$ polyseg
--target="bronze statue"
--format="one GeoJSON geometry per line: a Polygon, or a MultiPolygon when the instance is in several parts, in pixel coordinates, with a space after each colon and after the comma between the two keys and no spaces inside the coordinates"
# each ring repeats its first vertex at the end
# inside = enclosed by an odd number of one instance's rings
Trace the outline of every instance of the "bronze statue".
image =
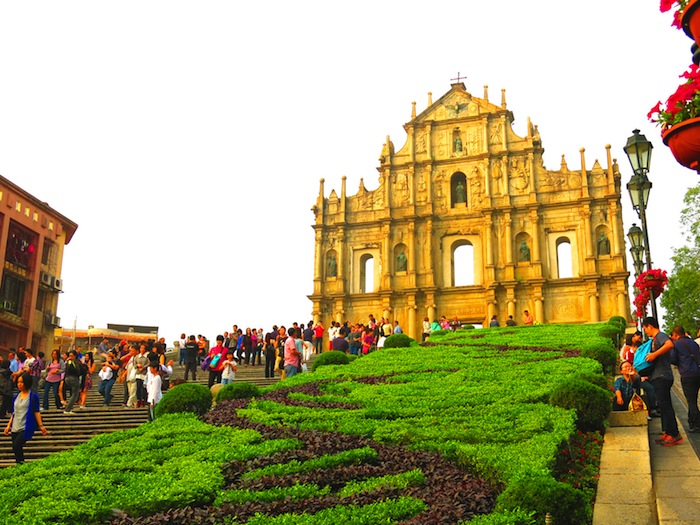
{"type": "Polygon", "coordinates": [[[406,255],[404,251],[402,251],[398,253],[397,258],[397,271],[404,272],[407,270],[407,259],[406,255]]]}
{"type": "Polygon", "coordinates": [[[328,277],[336,277],[337,275],[337,263],[336,259],[334,255],[331,255],[328,260],[328,277]]]}
{"type": "Polygon", "coordinates": [[[529,247],[526,241],[523,240],[520,245],[519,250],[520,254],[519,259],[522,262],[530,262],[531,258],[531,255],[529,247]]]}

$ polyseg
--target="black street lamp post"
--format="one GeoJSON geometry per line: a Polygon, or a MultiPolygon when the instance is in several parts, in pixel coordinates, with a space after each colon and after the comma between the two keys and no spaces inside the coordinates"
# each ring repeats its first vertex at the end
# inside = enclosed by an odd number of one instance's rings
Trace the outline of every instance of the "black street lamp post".
{"type": "MultiPolygon", "coordinates": [[[[649,241],[646,212],[649,196],[652,185],[647,176],[649,169],[651,154],[653,146],[639,130],[635,129],[632,136],[628,140],[624,149],[634,172],[627,186],[633,206],[642,224],[641,229],[634,224],[627,236],[632,244],[632,253],[635,264],[635,271],[644,266],[641,260],[641,251],[643,250],[646,257],[647,270],[652,270],[652,264],[649,241]],[[640,259],[638,264],[637,257],[640,259]]],[[[650,301],[653,316],[658,320],[655,298],[652,292],[650,301]]]]}

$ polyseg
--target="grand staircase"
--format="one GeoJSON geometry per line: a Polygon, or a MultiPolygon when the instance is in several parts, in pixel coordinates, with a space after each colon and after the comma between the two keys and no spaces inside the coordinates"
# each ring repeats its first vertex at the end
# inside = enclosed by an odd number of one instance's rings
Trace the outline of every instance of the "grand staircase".
{"type": "MultiPolygon", "coordinates": [[[[43,422],[49,432],[45,437],[36,431],[34,438],[25,445],[25,461],[33,461],[46,456],[51,453],[70,449],[79,444],[87,441],[95,435],[136,427],[148,421],[147,408],[136,408],[126,409],[122,407],[124,384],[116,383],[112,390],[113,398],[110,407],[103,407],[102,397],[98,392],[99,377],[96,372],[93,376],[93,387],[88,393],[85,410],[75,406],[72,410],[77,414],[73,415],[63,414],[63,410],[57,410],[52,399],[49,411],[42,411],[43,422]]],[[[239,366],[235,381],[247,381],[263,387],[279,381],[279,376],[269,379],[264,378],[264,366],[239,366]]],[[[0,433],[0,467],[11,466],[15,464],[10,437],[0,433]]],[[[208,372],[198,371],[196,383],[208,385],[208,372]]],[[[184,376],[184,366],[173,365],[172,379],[184,376]]],[[[7,424],[8,418],[1,418],[0,422],[3,431],[7,424]]],[[[43,391],[39,390],[39,396],[43,401],[43,391]]]]}

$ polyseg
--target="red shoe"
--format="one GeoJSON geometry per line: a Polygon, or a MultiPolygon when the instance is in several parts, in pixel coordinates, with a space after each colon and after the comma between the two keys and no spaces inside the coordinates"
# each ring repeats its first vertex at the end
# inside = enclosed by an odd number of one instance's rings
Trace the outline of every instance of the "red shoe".
{"type": "Polygon", "coordinates": [[[679,434],[678,436],[674,437],[668,437],[671,439],[667,440],[663,440],[665,441],[660,444],[663,446],[673,446],[679,444],[683,441],[683,437],[679,434]]]}
{"type": "Polygon", "coordinates": [[[670,436],[664,432],[664,433],[661,434],[661,437],[656,439],[655,441],[657,444],[661,444],[666,441],[672,439],[671,436],[670,436]]]}

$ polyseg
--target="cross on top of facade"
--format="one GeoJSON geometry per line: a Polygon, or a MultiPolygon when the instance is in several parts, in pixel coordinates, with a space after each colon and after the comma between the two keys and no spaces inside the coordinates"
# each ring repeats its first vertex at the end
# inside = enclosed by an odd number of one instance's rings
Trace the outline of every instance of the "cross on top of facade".
{"type": "Polygon", "coordinates": [[[460,72],[458,72],[458,74],[456,78],[451,79],[451,81],[455,81],[458,83],[462,81],[462,80],[466,80],[467,77],[465,76],[461,77],[460,74],[460,72]]]}

